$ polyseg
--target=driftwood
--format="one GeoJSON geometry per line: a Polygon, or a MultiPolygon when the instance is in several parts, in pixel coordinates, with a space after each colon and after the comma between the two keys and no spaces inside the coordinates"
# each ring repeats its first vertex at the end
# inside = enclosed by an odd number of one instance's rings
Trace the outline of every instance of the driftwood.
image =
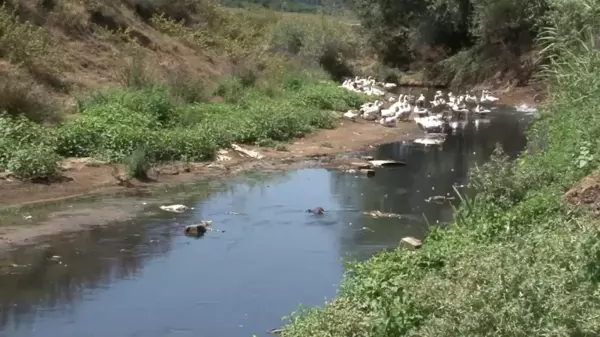
{"type": "Polygon", "coordinates": [[[275,328],[268,331],[271,334],[276,334],[276,335],[280,334],[286,330],[283,328],[278,328],[280,329],[275,328]]]}
{"type": "Polygon", "coordinates": [[[252,158],[259,159],[263,159],[264,157],[265,156],[261,154],[256,151],[250,150],[245,149],[240,146],[236,144],[232,144],[231,146],[233,150],[234,150],[242,154],[252,158]]]}

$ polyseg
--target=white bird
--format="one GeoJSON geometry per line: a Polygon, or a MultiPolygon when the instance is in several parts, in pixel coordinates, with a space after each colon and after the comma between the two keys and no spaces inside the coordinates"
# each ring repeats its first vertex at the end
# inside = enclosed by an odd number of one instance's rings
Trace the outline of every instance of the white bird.
{"type": "Polygon", "coordinates": [[[343,118],[344,117],[350,120],[355,121],[356,121],[356,118],[360,116],[360,113],[358,111],[350,110],[343,114],[343,118]]]}
{"type": "Polygon", "coordinates": [[[487,90],[483,90],[482,93],[480,100],[480,103],[494,103],[498,101],[499,99],[499,98],[492,96],[491,96],[489,91],[487,90]]]}
{"type": "Polygon", "coordinates": [[[483,108],[478,104],[475,109],[474,112],[481,115],[486,114],[491,112],[491,110],[483,108]]]}
{"type": "Polygon", "coordinates": [[[397,120],[398,119],[394,116],[390,116],[392,117],[387,117],[381,118],[380,123],[380,124],[384,126],[391,127],[396,126],[397,120]]]}

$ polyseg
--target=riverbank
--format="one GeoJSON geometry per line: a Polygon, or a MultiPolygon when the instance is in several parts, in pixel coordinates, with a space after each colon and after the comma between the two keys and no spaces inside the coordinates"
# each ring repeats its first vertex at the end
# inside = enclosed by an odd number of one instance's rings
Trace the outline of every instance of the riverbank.
{"type": "MultiPolygon", "coordinates": [[[[5,173],[0,179],[0,206],[17,206],[104,193],[117,193],[121,191],[130,191],[145,190],[160,186],[193,182],[201,179],[226,177],[250,170],[261,170],[265,171],[284,170],[296,167],[305,160],[310,158],[356,152],[382,143],[405,140],[416,138],[422,133],[414,123],[399,123],[396,128],[385,128],[377,123],[360,120],[355,123],[341,120],[340,125],[334,129],[324,129],[275,147],[263,147],[243,145],[245,149],[256,151],[265,157],[261,160],[241,155],[232,150],[226,150],[227,161],[216,160],[196,163],[176,163],[160,165],[150,170],[148,180],[129,179],[126,183],[118,179],[125,176],[126,164],[106,164],[92,158],[67,158],[62,161],[59,178],[49,183],[36,183],[19,180],[5,173]]],[[[501,104],[514,105],[524,104],[535,105],[532,87],[524,87],[501,93],[501,104]]]]}
{"type": "Polygon", "coordinates": [[[596,65],[600,64],[597,54],[589,52],[594,46],[581,41],[595,41],[587,36],[579,40],[580,35],[569,36],[573,27],[578,27],[576,35],[586,31],[586,24],[594,20],[597,6],[554,3],[546,21],[552,28],[546,38],[551,45],[549,75],[550,90],[542,111],[543,118],[535,123],[528,135],[529,147],[518,160],[511,161],[499,151],[490,163],[472,170],[470,185],[477,193],[475,197],[464,200],[451,225],[445,228],[432,228],[420,250],[411,251],[401,248],[378,254],[366,262],[351,265],[340,288],[339,296],[322,307],[296,312],[281,336],[287,337],[326,336],[477,336],[596,335],[600,328],[597,316],[600,312],[600,305],[596,299],[598,291],[598,257],[600,253],[600,223],[596,215],[598,195],[596,175],[583,179],[598,169],[600,152],[595,141],[600,134],[600,120],[597,113],[599,83],[596,65]]]}
{"type": "Polygon", "coordinates": [[[9,176],[0,181],[0,204],[4,206],[18,206],[96,194],[117,193],[121,191],[135,191],[151,189],[160,186],[195,182],[202,179],[221,178],[252,170],[269,171],[285,170],[302,166],[302,162],[308,159],[354,152],[382,143],[412,139],[417,137],[423,132],[413,123],[401,123],[395,128],[386,128],[376,123],[359,120],[355,123],[345,120],[335,129],[321,130],[278,148],[272,148],[242,145],[243,148],[260,153],[264,158],[258,159],[241,155],[232,150],[227,150],[226,156],[231,159],[221,161],[217,160],[197,163],[178,163],[162,165],[151,170],[149,176],[152,181],[129,180],[127,186],[123,186],[114,176],[115,167],[122,176],[126,168],[124,164],[116,164],[112,165],[96,163],[91,158],[71,158],[63,161],[60,181],[47,184],[24,182],[9,176]]]}

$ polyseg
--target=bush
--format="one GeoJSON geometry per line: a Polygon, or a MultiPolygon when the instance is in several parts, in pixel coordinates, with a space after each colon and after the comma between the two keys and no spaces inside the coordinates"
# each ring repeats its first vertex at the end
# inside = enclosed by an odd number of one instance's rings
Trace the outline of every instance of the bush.
{"type": "Polygon", "coordinates": [[[365,96],[342,89],[333,83],[315,84],[308,76],[298,77],[286,76],[280,80],[285,83],[273,98],[267,95],[265,89],[244,81],[239,77],[225,77],[216,92],[225,97],[226,103],[201,103],[178,105],[172,98],[172,92],[162,86],[152,86],[139,89],[111,89],[95,93],[78,101],[80,114],[61,125],[57,133],[57,142],[58,153],[63,156],[95,156],[112,161],[124,160],[141,147],[146,149],[148,157],[153,161],[198,161],[212,158],[218,148],[230,146],[232,142],[275,144],[321,128],[333,128],[336,124],[336,117],[326,110],[343,110],[358,106],[366,100],[365,96]]]}
{"type": "Polygon", "coordinates": [[[26,146],[26,147],[13,150],[7,163],[6,169],[22,179],[27,179],[50,178],[56,175],[57,171],[58,171],[60,158],[55,152],[53,148],[36,146],[26,146]]]}
{"type": "Polygon", "coordinates": [[[46,30],[35,26],[27,21],[21,22],[19,18],[14,11],[10,10],[6,3],[2,2],[0,9],[0,56],[11,62],[22,63],[26,65],[30,65],[36,60],[46,58],[53,47],[54,44],[46,30]]]}

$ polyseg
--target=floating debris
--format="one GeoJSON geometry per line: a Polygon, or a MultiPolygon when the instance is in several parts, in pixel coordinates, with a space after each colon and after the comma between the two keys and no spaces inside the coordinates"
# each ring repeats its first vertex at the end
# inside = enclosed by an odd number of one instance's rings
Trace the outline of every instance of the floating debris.
{"type": "Polygon", "coordinates": [[[272,334],[276,334],[276,335],[280,334],[286,330],[283,328],[275,328],[268,331],[268,333],[272,334]]]}
{"type": "Polygon", "coordinates": [[[207,220],[205,221],[201,221],[201,223],[199,224],[195,224],[186,226],[184,232],[186,235],[199,237],[204,235],[208,230],[212,230],[209,227],[211,226],[212,222],[211,220],[207,220]]]}
{"type": "Polygon", "coordinates": [[[318,208],[310,209],[306,210],[307,213],[311,213],[317,215],[322,215],[326,212],[325,211],[322,207],[316,207],[318,208]]]}
{"type": "Polygon", "coordinates": [[[437,196],[432,196],[424,200],[427,202],[433,202],[441,204],[448,200],[453,200],[456,198],[452,197],[439,195],[437,196]]]}
{"type": "Polygon", "coordinates": [[[376,211],[363,212],[364,215],[370,216],[374,218],[399,218],[399,220],[402,216],[398,214],[392,213],[387,213],[376,210],[376,211]]]}
{"type": "Polygon", "coordinates": [[[189,209],[187,206],[179,204],[174,204],[176,205],[169,205],[167,206],[163,205],[159,207],[160,209],[165,211],[178,213],[182,213],[189,209]]]}

